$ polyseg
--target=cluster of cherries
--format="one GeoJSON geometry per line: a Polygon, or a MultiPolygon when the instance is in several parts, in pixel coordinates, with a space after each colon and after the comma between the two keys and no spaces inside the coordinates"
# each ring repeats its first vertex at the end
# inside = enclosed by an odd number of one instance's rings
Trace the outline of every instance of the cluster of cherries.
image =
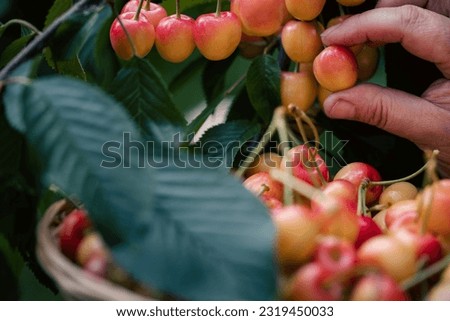
{"type": "MultiPolygon", "coordinates": [[[[349,164],[340,169],[331,181],[327,166],[314,147],[299,145],[291,149],[283,156],[273,153],[259,154],[246,172],[245,187],[259,197],[268,208],[277,230],[276,252],[283,283],[281,294],[284,299],[299,300],[410,300],[411,289],[421,280],[414,280],[424,268],[441,263],[445,253],[450,253],[450,180],[438,180],[420,191],[409,182],[399,181],[394,183],[382,182],[379,172],[369,164],[358,162],[349,164]],[[286,205],[286,186],[294,187],[293,201],[286,205]]],[[[448,278],[447,282],[435,288],[433,298],[441,300],[450,296],[448,278]]]]}
{"type": "MultiPolygon", "coordinates": [[[[204,57],[214,61],[226,59],[239,47],[242,55],[250,59],[263,53],[265,49],[281,40],[281,44],[286,54],[296,65],[296,72],[284,71],[281,75],[281,95],[283,105],[294,104],[304,111],[308,110],[317,98],[321,104],[330,93],[352,87],[358,80],[363,81],[369,79],[376,71],[379,55],[377,48],[361,44],[349,48],[341,46],[331,46],[324,48],[320,36],[325,27],[318,19],[327,0],[231,0],[230,11],[221,11],[221,0],[218,0],[216,13],[201,14],[196,20],[179,12],[179,5],[176,14],[169,16],[163,7],[150,1],[131,0],[123,8],[120,15],[113,22],[110,31],[111,44],[118,56],[126,60],[130,59],[134,56],[145,57],[155,45],[161,57],[170,62],[178,63],[187,59],[197,47],[204,57]]],[[[357,6],[366,0],[336,0],[341,6],[357,6]]],[[[328,21],[327,28],[340,23],[350,16],[344,14],[328,21]]]]}

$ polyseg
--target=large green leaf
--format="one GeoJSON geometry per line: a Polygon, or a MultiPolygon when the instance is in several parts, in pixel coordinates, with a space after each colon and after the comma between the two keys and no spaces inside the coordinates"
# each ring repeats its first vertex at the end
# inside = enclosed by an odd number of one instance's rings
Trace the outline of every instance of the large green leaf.
{"type": "Polygon", "coordinates": [[[280,75],[281,71],[275,58],[269,55],[263,55],[256,58],[252,63],[247,74],[247,82],[246,82],[249,98],[254,108],[259,115],[266,123],[270,122],[275,108],[280,105],[281,101],[280,94],[280,75]]]}
{"type": "Polygon", "coordinates": [[[158,219],[153,222],[153,233],[149,233],[137,243],[126,247],[117,249],[116,253],[125,267],[141,280],[158,288],[162,288],[179,298],[198,300],[274,300],[276,291],[275,268],[273,252],[274,230],[270,217],[260,202],[242,187],[241,183],[229,175],[225,169],[208,168],[198,155],[191,155],[174,153],[168,158],[163,158],[168,166],[161,166],[156,173],[155,195],[157,200],[154,213],[158,219]],[[144,257],[146,262],[138,265],[144,257]]]}
{"type": "Polygon", "coordinates": [[[21,149],[23,145],[23,141],[20,135],[9,126],[4,115],[3,109],[0,105],[0,137],[1,141],[0,148],[0,180],[6,176],[13,175],[18,169],[21,156],[21,149]]]}
{"type": "Polygon", "coordinates": [[[128,115],[116,102],[97,89],[79,81],[62,77],[52,77],[38,80],[25,87],[16,84],[8,86],[5,98],[6,108],[18,110],[8,113],[10,122],[21,128],[42,159],[44,166],[43,179],[46,184],[55,183],[68,193],[77,195],[86,205],[96,226],[106,239],[117,262],[144,284],[152,286],[181,298],[204,300],[233,299],[263,300],[274,299],[276,286],[273,250],[274,227],[265,207],[225,170],[208,168],[194,156],[187,156],[172,149],[169,156],[160,157],[156,153],[148,161],[166,160],[156,168],[140,168],[139,146],[143,141],[128,115]],[[120,141],[125,145],[124,133],[130,133],[134,146],[120,147],[120,141]],[[120,164],[107,162],[112,155],[127,155],[120,164]]]}
{"type": "Polygon", "coordinates": [[[38,80],[27,86],[17,85],[8,86],[4,99],[5,108],[15,111],[7,113],[8,119],[17,128],[23,129],[27,138],[36,149],[44,163],[43,179],[45,184],[56,184],[68,193],[77,195],[95,215],[108,215],[109,220],[97,220],[98,226],[110,242],[114,243],[138,236],[143,230],[139,221],[144,217],[150,215],[149,211],[152,200],[152,179],[149,171],[143,171],[138,169],[139,151],[131,147],[120,159],[116,157],[114,160],[123,162],[112,164],[108,161],[112,153],[112,146],[120,145],[124,138],[124,133],[130,133],[132,139],[140,140],[139,134],[125,112],[115,101],[96,89],[81,82],[61,77],[52,77],[38,80]],[[127,201],[133,204],[131,209],[127,201]]]}
{"type": "Polygon", "coordinates": [[[222,94],[225,87],[225,83],[226,77],[227,72],[233,63],[237,55],[237,51],[231,56],[225,60],[217,61],[208,61],[203,71],[202,76],[202,84],[206,99],[207,103],[211,103],[215,98],[222,94]]]}
{"type": "Polygon", "coordinates": [[[120,101],[124,104],[132,116],[144,130],[145,132],[150,133],[160,141],[172,141],[174,135],[181,132],[186,124],[184,117],[174,104],[171,95],[162,79],[158,73],[148,61],[138,58],[134,59],[120,70],[111,87],[110,92],[120,101]]]}
{"type": "Polygon", "coordinates": [[[0,56],[0,68],[2,68],[13,58],[24,48],[33,37],[34,36],[33,34],[29,34],[21,37],[15,40],[8,45],[2,52],[0,56]]]}
{"type": "Polygon", "coordinates": [[[71,0],[55,0],[46,17],[44,25],[47,27],[53,22],[61,15],[69,9],[73,5],[73,1],[71,0]]]}

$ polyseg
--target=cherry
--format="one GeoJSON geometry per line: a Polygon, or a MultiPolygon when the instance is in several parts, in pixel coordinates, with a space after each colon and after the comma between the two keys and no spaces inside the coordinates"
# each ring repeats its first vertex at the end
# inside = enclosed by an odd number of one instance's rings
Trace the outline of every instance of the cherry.
{"type": "Polygon", "coordinates": [[[283,185],[270,177],[269,173],[265,172],[260,172],[247,178],[243,183],[244,187],[250,191],[257,196],[262,196],[264,195],[268,197],[272,197],[282,202],[283,200],[283,185]]]}
{"type": "Polygon", "coordinates": [[[353,244],[358,236],[359,228],[358,217],[355,213],[354,203],[350,201],[333,197],[328,197],[321,194],[315,194],[311,201],[311,209],[320,217],[322,224],[322,233],[326,235],[333,235],[345,239],[353,244]]]}
{"type": "Polygon", "coordinates": [[[258,36],[263,37],[275,34],[280,28],[285,18],[284,3],[283,5],[284,0],[260,0],[256,1],[240,0],[231,0],[231,12],[235,13],[239,18],[241,22],[243,32],[250,36],[258,36]]]}
{"type": "Polygon", "coordinates": [[[350,296],[350,300],[355,301],[404,301],[408,299],[405,293],[396,282],[396,281],[389,276],[385,274],[376,273],[378,274],[371,274],[361,277],[353,289],[350,296]]]}
{"type": "Polygon", "coordinates": [[[285,169],[291,169],[292,173],[295,177],[308,183],[312,185],[315,183],[317,184],[321,184],[320,174],[322,175],[325,181],[329,181],[329,172],[326,164],[315,148],[309,147],[306,145],[299,145],[289,150],[284,157],[280,168],[285,169]],[[312,162],[313,158],[317,166],[316,168],[312,162]],[[314,158],[310,157],[315,154],[314,158]]]}
{"type": "Polygon", "coordinates": [[[269,153],[264,153],[256,156],[254,160],[250,165],[246,171],[246,176],[248,177],[260,172],[270,172],[270,170],[274,168],[278,168],[281,166],[282,158],[281,156],[275,153],[267,152],[269,153]]]}
{"type": "Polygon", "coordinates": [[[368,45],[364,45],[358,54],[356,52],[356,57],[358,68],[358,81],[365,81],[369,79],[374,75],[376,71],[378,66],[379,54],[378,48],[369,46],[368,45]]]}
{"type": "Polygon", "coordinates": [[[395,237],[390,235],[380,235],[371,238],[362,244],[357,253],[358,259],[360,264],[372,267],[377,267],[389,275],[398,282],[405,280],[415,274],[416,270],[416,257],[415,246],[407,244],[395,237]]]}
{"type": "Polygon", "coordinates": [[[283,266],[294,266],[305,262],[313,255],[316,245],[316,238],[319,233],[320,226],[316,216],[311,211],[308,207],[299,205],[292,205],[277,209],[272,210],[272,217],[277,230],[276,245],[276,251],[278,262],[283,266]]]}
{"type": "Polygon", "coordinates": [[[320,36],[320,28],[316,22],[308,22],[291,20],[282,28],[281,39],[283,48],[289,58],[293,61],[303,63],[312,62],[317,55],[322,51],[323,45],[320,36]]]}
{"type": "Polygon", "coordinates": [[[278,209],[283,207],[283,203],[278,199],[277,198],[265,195],[261,195],[260,198],[264,205],[271,210],[278,209]]]}
{"type": "MultiPolygon", "coordinates": [[[[155,29],[160,21],[167,16],[167,12],[161,5],[153,3],[149,1],[146,1],[142,8],[142,12],[153,25],[155,29]]],[[[127,2],[123,8],[122,7],[121,13],[129,12],[133,12],[133,13],[137,12],[139,5],[140,0],[132,0],[127,2]]]]}
{"type": "Polygon", "coordinates": [[[397,220],[403,216],[407,215],[405,216],[411,215],[415,218],[419,217],[418,216],[417,209],[417,202],[414,200],[403,200],[405,201],[400,201],[396,203],[390,207],[386,210],[385,219],[386,226],[391,229],[391,225],[397,220]]]}
{"type": "Polygon", "coordinates": [[[218,12],[216,13],[212,13],[200,15],[196,20],[193,33],[195,43],[201,54],[206,58],[214,61],[226,59],[236,50],[240,42],[242,33],[241,24],[238,18],[234,13],[228,11],[218,12]]]}
{"type": "Polygon", "coordinates": [[[355,210],[354,212],[356,213],[358,197],[358,190],[356,186],[350,182],[345,180],[340,179],[336,179],[327,184],[323,189],[323,194],[327,196],[335,197],[349,202],[354,204],[353,206],[355,210]]]}
{"type": "Polygon", "coordinates": [[[373,220],[382,231],[388,230],[385,222],[386,210],[383,210],[379,212],[373,217],[373,220]]]}
{"type": "Polygon", "coordinates": [[[359,227],[359,231],[358,236],[355,242],[355,247],[358,248],[365,242],[369,239],[378,235],[382,235],[382,231],[379,226],[375,223],[373,219],[369,217],[360,216],[358,217],[359,227]]]}
{"type": "Polygon", "coordinates": [[[93,232],[86,235],[81,241],[76,251],[76,262],[82,266],[84,266],[91,256],[95,254],[101,254],[107,256],[106,252],[106,248],[100,235],[95,232],[93,232]]]}
{"type": "Polygon", "coordinates": [[[170,62],[177,63],[184,61],[191,55],[195,48],[195,45],[193,33],[195,22],[191,17],[184,15],[179,15],[175,14],[162,19],[156,29],[156,36],[155,43],[158,51],[162,58],[170,62]]]}
{"type": "Polygon", "coordinates": [[[333,93],[322,86],[320,84],[318,87],[318,101],[321,107],[323,108],[324,101],[333,93]]]}
{"type": "Polygon", "coordinates": [[[315,261],[331,274],[336,275],[343,275],[349,273],[354,267],[356,263],[356,252],[354,246],[350,242],[331,236],[322,238],[318,243],[315,255],[315,261]]]}
{"type": "Polygon", "coordinates": [[[381,194],[379,200],[379,204],[390,206],[400,201],[407,200],[412,200],[416,197],[418,192],[416,187],[412,184],[408,182],[399,182],[391,185],[386,188],[381,194]]]}
{"type": "Polygon", "coordinates": [[[448,282],[446,283],[440,283],[431,289],[431,290],[427,295],[426,299],[430,301],[450,301],[450,283],[448,282]]]}
{"type": "Polygon", "coordinates": [[[315,19],[321,12],[325,4],[326,0],[285,0],[286,5],[287,9],[291,14],[294,17],[299,20],[308,21],[315,19]]]}
{"type": "MultiPolygon", "coordinates": [[[[381,181],[381,177],[378,171],[373,167],[365,163],[359,162],[354,162],[347,165],[340,169],[336,175],[335,175],[334,179],[341,179],[349,181],[358,187],[364,180],[377,181],[381,181]]],[[[372,204],[377,201],[379,197],[383,190],[383,186],[372,186],[367,190],[366,195],[366,202],[368,205],[372,204]]]]}
{"type": "Polygon", "coordinates": [[[431,186],[427,186],[419,196],[419,200],[421,200],[424,208],[420,210],[420,221],[426,226],[427,230],[433,233],[445,235],[450,235],[450,179],[445,179],[435,183],[431,186]]]}
{"type": "Polygon", "coordinates": [[[110,40],[112,48],[119,57],[124,60],[129,60],[134,56],[142,58],[146,56],[152,49],[155,39],[155,32],[154,27],[151,22],[147,19],[146,15],[142,13],[139,16],[139,20],[135,20],[135,13],[131,12],[126,12],[119,15],[113,22],[110,29],[110,40]],[[120,23],[120,20],[125,27],[126,32],[120,23]]]}
{"type": "Polygon", "coordinates": [[[336,301],[342,299],[343,291],[342,283],[329,281],[330,274],[323,266],[317,263],[308,263],[296,271],[288,287],[287,294],[287,299],[301,301],[336,301]]]}
{"type": "Polygon", "coordinates": [[[81,209],[75,209],[65,217],[60,226],[60,229],[58,233],[59,243],[62,253],[66,255],[70,260],[75,260],[76,256],[77,250],[82,240],[92,225],[85,211],[81,209]]]}
{"type": "Polygon", "coordinates": [[[314,74],[319,84],[328,90],[334,92],[346,89],[354,86],[357,80],[357,62],[353,53],[347,48],[343,46],[333,45],[327,47],[318,54],[314,60],[313,65],[314,74]]]}
{"type": "Polygon", "coordinates": [[[285,71],[281,73],[281,97],[283,106],[288,106],[292,104],[296,105],[300,110],[306,111],[312,106],[316,98],[317,94],[317,83],[312,73],[307,71],[295,72],[289,72],[285,71]]]}

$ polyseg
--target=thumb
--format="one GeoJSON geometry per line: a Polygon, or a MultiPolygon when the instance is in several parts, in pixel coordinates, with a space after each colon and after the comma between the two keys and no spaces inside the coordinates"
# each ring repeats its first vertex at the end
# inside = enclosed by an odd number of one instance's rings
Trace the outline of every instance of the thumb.
{"type": "Polygon", "coordinates": [[[436,126],[440,126],[442,119],[446,119],[442,114],[444,111],[426,100],[404,92],[371,84],[363,84],[352,88],[332,94],[324,101],[324,111],[331,118],[354,120],[369,124],[380,128],[395,135],[405,138],[415,143],[422,148],[428,148],[436,143],[430,138],[435,136],[436,130],[436,126]]]}
{"type": "Polygon", "coordinates": [[[395,7],[404,5],[408,4],[415,5],[420,7],[424,7],[427,4],[428,0],[379,0],[376,5],[376,7],[395,7]]]}

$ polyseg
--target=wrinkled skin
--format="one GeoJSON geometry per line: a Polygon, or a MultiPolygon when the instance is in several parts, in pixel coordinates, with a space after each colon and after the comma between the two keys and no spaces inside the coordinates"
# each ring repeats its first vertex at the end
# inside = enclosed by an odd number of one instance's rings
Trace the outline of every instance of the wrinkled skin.
{"type": "Polygon", "coordinates": [[[414,55],[435,64],[442,73],[442,78],[436,81],[419,97],[401,91],[370,84],[363,84],[330,95],[324,102],[325,113],[331,118],[355,120],[369,124],[410,140],[423,150],[439,149],[440,153],[438,157],[440,175],[450,177],[450,116],[450,1],[402,0],[380,0],[376,8],[351,17],[340,24],[322,33],[322,40],[325,45],[338,44],[348,46],[363,43],[379,45],[387,43],[399,43],[408,51],[414,55]]]}

